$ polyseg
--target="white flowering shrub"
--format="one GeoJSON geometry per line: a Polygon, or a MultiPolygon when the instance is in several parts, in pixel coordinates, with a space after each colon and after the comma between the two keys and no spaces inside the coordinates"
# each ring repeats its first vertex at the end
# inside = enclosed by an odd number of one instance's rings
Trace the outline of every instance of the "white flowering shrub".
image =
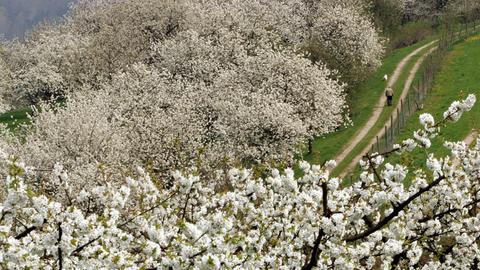
{"type": "Polygon", "coordinates": [[[10,70],[8,84],[0,86],[3,91],[16,100],[12,100],[11,103],[15,104],[26,100],[30,104],[38,102],[40,100],[63,95],[67,89],[71,89],[87,83],[86,78],[91,79],[91,83],[97,82],[92,74],[94,69],[84,61],[84,56],[87,50],[85,38],[51,26],[46,26],[39,29],[35,32],[23,43],[13,41],[6,45],[5,51],[0,56],[3,59],[10,70]]]}
{"type": "Polygon", "coordinates": [[[325,5],[319,7],[317,12],[322,15],[317,17],[313,24],[309,46],[313,58],[326,63],[328,67],[339,71],[342,79],[352,85],[365,78],[370,72],[375,70],[380,65],[380,61],[384,51],[383,42],[370,19],[363,14],[361,9],[350,6],[334,5],[325,5]]]}
{"type": "MultiPolygon", "coordinates": [[[[212,74],[212,83],[208,85],[187,77],[172,81],[172,73],[166,72],[160,73],[143,65],[135,65],[132,72],[116,75],[112,84],[106,85],[102,90],[70,97],[65,107],[44,106],[34,115],[32,126],[27,129],[25,136],[12,139],[7,152],[23,157],[27,163],[39,168],[51,168],[59,160],[63,160],[63,164],[78,187],[95,182],[98,168],[105,166],[119,168],[129,165],[148,166],[152,173],[165,176],[170,170],[193,166],[205,171],[239,164],[250,167],[260,164],[292,162],[293,154],[298,153],[305,142],[314,135],[330,132],[341,123],[344,100],[339,83],[324,77],[328,70],[310,64],[307,59],[297,58],[290,54],[280,54],[265,51],[262,58],[242,58],[245,63],[216,76],[212,74]],[[272,83],[269,75],[271,70],[276,70],[278,80],[272,83]],[[237,86],[241,81],[244,86],[243,92],[237,86]]],[[[206,58],[203,62],[198,59],[199,66],[209,64],[206,58]]],[[[213,56],[210,62],[216,61],[213,56]]]]}
{"type": "MultiPolygon", "coordinates": [[[[249,169],[233,169],[205,178],[193,170],[173,173],[173,186],[165,187],[140,168],[123,179],[119,188],[108,182],[83,187],[81,191],[74,192],[69,174],[59,162],[53,167],[52,176],[58,184],[58,193],[48,197],[36,183],[37,169],[27,166],[17,158],[2,154],[2,168],[5,189],[0,201],[0,265],[5,269],[31,268],[58,269],[109,269],[114,268],[137,269],[251,269],[265,268],[284,269],[298,268],[305,269],[370,269],[374,266],[386,268],[459,269],[478,267],[479,260],[478,239],[480,235],[479,195],[480,163],[480,137],[475,147],[469,148],[462,142],[444,144],[453,154],[439,159],[430,154],[424,170],[386,163],[382,154],[369,155],[361,162],[362,172],[358,180],[350,186],[343,186],[341,179],[330,177],[329,173],[336,163],[330,161],[321,166],[301,162],[304,175],[298,178],[290,168],[281,173],[276,169],[266,178],[255,178],[249,169]],[[408,176],[413,180],[408,187],[403,182],[408,176]]],[[[425,128],[417,132],[422,138],[406,140],[392,152],[410,151],[417,147],[428,148],[424,142],[439,132],[439,127],[471,108],[476,98],[470,95],[466,100],[454,103],[442,120],[435,122],[430,115],[421,115],[421,122],[425,128]]]]}
{"type": "MultiPolygon", "coordinates": [[[[7,53],[2,55],[11,67],[13,81],[7,88],[31,102],[77,91],[98,90],[104,82],[111,82],[113,74],[129,70],[132,65],[140,63],[151,65],[158,51],[152,52],[152,48],[164,47],[185,38],[189,43],[192,35],[227,53],[224,57],[241,58],[246,52],[250,57],[258,56],[261,52],[256,50],[258,46],[269,45],[270,49],[276,51],[283,47],[290,47],[291,52],[299,58],[303,58],[302,50],[313,35],[325,37],[321,32],[329,32],[335,29],[335,34],[328,40],[336,43],[324,47],[335,52],[335,63],[340,63],[348,56],[350,61],[347,68],[337,65],[328,65],[329,70],[337,69],[340,74],[349,72],[352,67],[358,70],[365,68],[375,68],[382,55],[382,45],[373,25],[369,21],[368,16],[352,8],[365,1],[336,1],[314,2],[298,0],[292,1],[277,0],[273,1],[246,1],[232,0],[219,2],[215,0],[201,1],[186,0],[178,1],[171,0],[163,1],[150,0],[144,1],[122,0],[84,0],[77,2],[61,24],[41,27],[28,36],[25,42],[7,44],[7,53]],[[322,21],[322,25],[315,26],[317,20],[322,21]],[[335,16],[331,16],[331,10],[335,10],[335,16]],[[321,27],[327,23],[329,27],[321,27]]],[[[168,56],[166,61],[171,63],[184,55],[180,52],[168,56]]],[[[320,63],[333,63],[330,58],[320,58],[320,63]]],[[[221,71],[225,67],[211,64],[211,68],[221,71]]],[[[204,54],[204,58],[210,54],[198,50],[204,54]]],[[[195,73],[189,76],[199,75],[195,73]]]]}
{"type": "Polygon", "coordinates": [[[129,144],[124,136],[126,130],[111,124],[112,112],[109,107],[105,106],[103,100],[90,97],[89,99],[79,100],[69,100],[67,109],[49,105],[39,106],[41,113],[34,111],[34,123],[26,128],[22,135],[12,136],[6,136],[6,149],[12,154],[24,157],[24,161],[29,163],[42,170],[47,170],[43,173],[39,172],[37,176],[43,190],[51,194],[57,193],[58,183],[49,174],[56,161],[63,160],[62,164],[72,176],[74,189],[98,182],[98,173],[108,164],[108,168],[115,168],[116,173],[122,170],[120,165],[131,164],[129,144]]]}
{"type": "Polygon", "coordinates": [[[40,99],[48,99],[52,96],[62,96],[71,91],[97,90],[103,82],[111,80],[111,75],[124,69],[129,65],[145,60],[148,56],[151,42],[160,40],[168,30],[169,25],[174,24],[173,19],[181,20],[181,13],[174,10],[182,6],[174,1],[100,1],[79,1],[65,18],[64,22],[60,24],[41,27],[34,30],[22,43],[15,42],[7,44],[7,51],[4,57],[12,68],[13,81],[8,90],[26,98],[31,103],[36,102],[40,99]]]}
{"type": "MultiPolygon", "coordinates": [[[[112,38],[113,34],[124,33],[122,38],[137,39],[141,45],[103,56],[118,59],[105,66],[101,57],[94,57],[96,64],[83,59],[81,65],[62,63],[73,74],[90,73],[70,86],[61,74],[59,85],[75,90],[67,94],[66,108],[44,108],[33,119],[33,126],[26,136],[13,143],[8,152],[24,157],[27,163],[36,167],[51,168],[59,159],[79,186],[95,178],[96,168],[106,166],[118,168],[134,164],[141,166],[148,164],[151,173],[166,175],[169,170],[195,166],[202,172],[233,165],[252,166],[258,164],[291,164],[294,156],[310,138],[331,132],[340,126],[344,120],[345,105],[344,84],[333,78],[338,74],[321,63],[313,63],[301,53],[301,45],[311,34],[304,12],[322,13],[319,8],[312,8],[300,1],[226,1],[220,5],[215,1],[192,2],[186,1],[146,2],[148,9],[130,1],[94,1],[81,3],[59,29],[69,34],[77,33],[85,42],[79,55],[90,54],[93,46],[110,51],[107,40],[97,43],[96,38],[112,38]],[[173,23],[175,31],[165,34],[161,31],[142,36],[141,24],[123,25],[126,29],[112,31],[111,35],[101,34],[106,24],[121,27],[124,22],[118,21],[133,8],[133,14],[167,19],[154,29],[173,23]],[[173,12],[181,13],[174,22],[164,17],[173,12]],[[108,66],[114,68],[104,72],[98,70],[108,66]],[[132,57],[127,59],[120,55],[127,52],[132,57]]],[[[370,51],[362,55],[355,45],[336,50],[355,50],[355,55],[359,54],[361,65],[373,65],[370,51]]],[[[362,50],[370,50],[374,44],[368,43],[362,50]]],[[[357,34],[340,39],[357,39],[357,34]]],[[[62,56],[48,58],[60,62],[62,56]]],[[[46,53],[62,55],[61,50],[46,53]]],[[[30,81],[22,77],[23,82],[30,81]]]]}
{"type": "Polygon", "coordinates": [[[79,187],[94,180],[99,167],[122,168],[127,165],[149,166],[150,172],[163,175],[173,168],[196,167],[202,171],[234,165],[290,163],[309,139],[334,131],[344,122],[346,77],[343,72],[377,66],[381,55],[381,42],[366,14],[361,0],[315,2],[298,0],[292,1],[215,1],[168,1],[96,0],[78,2],[60,25],[45,25],[36,30],[23,42],[12,42],[1,56],[9,70],[7,82],[0,87],[14,99],[31,103],[58,98],[67,105],[61,108],[45,106],[33,118],[33,125],[23,138],[14,139],[7,152],[23,157],[29,165],[49,169],[60,159],[79,187]],[[304,46],[320,31],[335,31],[332,43],[326,47],[338,61],[348,63],[345,69],[329,64],[326,58],[313,64],[304,46]],[[336,10],[335,16],[330,16],[331,10],[336,10]],[[336,17],[353,17],[343,20],[336,17]]]}

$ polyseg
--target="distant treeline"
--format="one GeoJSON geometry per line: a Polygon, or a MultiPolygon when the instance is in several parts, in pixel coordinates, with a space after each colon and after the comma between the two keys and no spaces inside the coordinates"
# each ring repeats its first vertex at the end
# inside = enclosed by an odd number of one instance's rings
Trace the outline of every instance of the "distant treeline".
{"type": "Polygon", "coordinates": [[[60,17],[67,12],[70,3],[75,0],[0,0],[0,36],[9,39],[17,37],[22,38],[25,33],[35,25],[42,21],[60,17]]]}

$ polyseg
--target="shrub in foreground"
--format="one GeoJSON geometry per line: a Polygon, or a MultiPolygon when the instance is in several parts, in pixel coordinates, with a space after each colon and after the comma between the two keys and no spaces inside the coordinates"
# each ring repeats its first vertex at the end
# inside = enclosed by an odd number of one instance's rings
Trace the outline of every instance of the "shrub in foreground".
{"type": "Polygon", "coordinates": [[[86,186],[80,193],[71,192],[69,175],[59,163],[54,167],[52,180],[60,187],[55,197],[44,196],[40,187],[34,185],[36,170],[27,166],[17,159],[3,155],[6,193],[2,195],[0,206],[0,266],[4,269],[32,268],[65,269],[257,269],[261,268],[278,269],[371,269],[374,265],[395,268],[445,269],[475,267],[479,261],[480,214],[478,210],[480,203],[480,139],[474,148],[467,147],[463,142],[445,143],[453,155],[439,158],[429,154],[425,170],[417,170],[401,165],[384,163],[384,155],[411,151],[418,146],[427,152],[431,145],[430,139],[438,134],[442,125],[449,121],[457,121],[462,113],[471,109],[476,98],[471,95],[464,101],[454,102],[437,124],[430,114],[421,114],[420,121],[423,128],[414,133],[414,138],[403,141],[389,153],[368,155],[361,163],[362,172],[357,182],[348,187],[342,186],[341,179],[330,177],[329,173],[335,164],[331,161],[321,166],[300,163],[305,175],[297,178],[289,168],[283,173],[273,169],[271,176],[261,179],[253,178],[250,170],[234,169],[208,179],[200,177],[194,172],[174,172],[174,186],[167,188],[159,185],[140,167],[134,175],[125,179],[121,188],[114,188],[108,182],[93,186],[86,186]],[[403,183],[406,177],[412,177],[412,184],[406,187],[403,183]]]}

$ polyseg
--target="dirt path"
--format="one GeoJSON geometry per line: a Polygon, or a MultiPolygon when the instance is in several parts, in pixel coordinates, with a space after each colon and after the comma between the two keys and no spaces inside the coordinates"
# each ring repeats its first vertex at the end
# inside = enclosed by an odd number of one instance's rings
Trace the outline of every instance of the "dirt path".
{"type": "MultiPolygon", "coordinates": [[[[337,164],[341,162],[366,135],[369,131],[375,124],[378,120],[383,110],[386,103],[386,98],[383,93],[380,98],[376,104],[371,116],[365,124],[354,136],[346,145],[342,150],[340,154],[335,157],[337,164]]],[[[395,84],[402,73],[405,67],[411,59],[421,51],[437,42],[438,41],[433,41],[417,49],[402,59],[397,66],[393,73],[390,77],[387,83],[387,87],[391,87],[395,84]]],[[[414,76],[420,65],[417,60],[417,65],[413,68],[418,67],[413,74],[413,76],[409,76],[409,78],[412,77],[412,82],[414,76]]],[[[351,163],[345,171],[341,174],[342,178],[351,168],[351,163]]],[[[402,90],[402,95],[406,95],[405,90],[405,86],[403,92],[402,90]]],[[[354,159],[356,160],[354,164],[358,163],[357,157],[354,159]]],[[[410,87],[411,81],[408,85],[408,89],[410,87]]],[[[413,69],[411,70],[410,75],[412,74],[413,69]]],[[[423,63],[423,58],[418,61],[422,60],[423,63]]],[[[370,147],[370,144],[367,146],[370,147]]]]}
{"type": "Polygon", "coordinates": [[[473,143],[475,139],[477,139],[479,134],[477,130],[476,132],[475,130],[471,132],[464,140],[464,141],[467,146],[472,144],[473,143]]]}
{"type": "MultiPolygon", "coordinates": [[[[437,46],[431,48],[418,59],[413,68],[409,72],[409,76],[405,82],[404,87],[400,96],[394,97],[400,100],[405,99],[410,89],[416,74],[420,68],[422,64],[427,57],[430,54],[437,49],[437,46]]],[[[359,155],[356,156],[348,166],[340,175],[343,179],[358,163],[362,158],[364,154],[370,150],[372,145],[376,143],[376,137],[378,136],[379,138],[383,136],[385,132],[385,129],[381,129],[369,142],[365,148],[361,151],[359,155]]],[[[398,115],[394,114],[395,110],[400,110],[401,104],[402,103],[398,102],[396,108],[392,112],[393,122],[397,119],[398,115]]],[[[378,119],[379,115],[374,119],[370,118],[367,123],[369,123],[372,127],[378,119]],[[372,121],[372,123],[368,122],[372,121]]],[[[390,128],[390,122],[386,123],[387,128],[390,128]]],[[[382,97],[383,101],[386,97],[382,97]]]]}

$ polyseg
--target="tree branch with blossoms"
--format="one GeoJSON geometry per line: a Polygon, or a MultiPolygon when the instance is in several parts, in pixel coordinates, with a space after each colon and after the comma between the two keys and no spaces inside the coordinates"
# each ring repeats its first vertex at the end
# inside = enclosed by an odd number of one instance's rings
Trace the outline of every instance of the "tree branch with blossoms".
{"type": "MultiPolygon", "coordinates": [[[[410,186],[403,185],[409,168],[401,164],[385,164],[382,156],[371,156],[362,162],[360,178],[350,186],[342,187],[340,179],[329,176],[335,162],[316,165],[301,162],[302,176],[296,176],[293,170],[285,169],[282,173],[275,169],[266,178],[254,178],[251,170],[233,168],[226,172],[217,172],[216,177],[200,175],[193,169],[172,173],[172,186],[164,187],[153,181],[145,170],[138,168],[134,178],[128,176],[121,186],[103,185],[88,187],[77,193],[71,193],[71,204],[66,207],[25,184],[35,178],[36,171],[28,167],[18,159],[3,155],[0,169],[9,175],[4,179],[7,192],[0,202],[0,209],[4,216],[0,221],[0,251],[7,260],[0,261],[0,267],[38,267],[91,269],[105,267],[140,269],[187,269],[193,267],[212,269],[312,268],[357,269],[370,269],[380,262],[383,267],[396,269],[447,266],[475,267],[480,250],[478,246],[480,216],[474,209],[479,206],[478,190],[480,147],[469,148],[462,142],[444,144],[461,163],[454,165],[449,156],[440,158],[428,154],[426,170],[414,170],[410,186]],[[225,178],[230,184],[225,188],[225,178]]],[[[401,145],[401,151],[410,151],[418,145],[427,149],[429,137],[420,135],[401,145]]],[[[433,136],[439,132],[428,116],[422,116],[425,132],[433,136]]],[[[473,105],[470,98],[455,105],[467,112],[473,105]]],[[[70,183],[69,176],[57,167],[54,176],[62,175],[62,184],[70,183]]]]}

